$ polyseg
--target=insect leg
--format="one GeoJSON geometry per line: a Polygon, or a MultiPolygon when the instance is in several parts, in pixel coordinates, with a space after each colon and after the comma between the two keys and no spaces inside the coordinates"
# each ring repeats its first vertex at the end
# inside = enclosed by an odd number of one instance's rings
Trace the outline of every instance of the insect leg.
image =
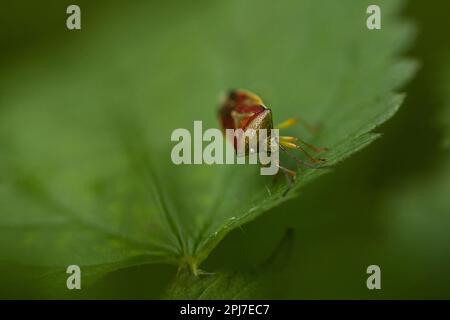
{"type": "Polygon", "coordinates": [[[317,153],[328,151],[328,148],[322,147],[317,147],[300,139],[296,137],[288,136],[280,136],[279,139],[281,141],[296,144],[297,142],[301,143],[310,149],[317,153]]]}
{"type": "Polygon", "coordinates": [[[280,165],[279,160],[278,162],[277,160],[276,165],[283,173],[287,181],[288,186],[287,188],[283,193],[283,197],[290,191],[293,185],[293,183],[296,179],[296,172],[292,170],[286,168],[280,165]]]}
{"type": "Polygon", "coordinates": [[[311,149],[317,153],[324,152],[324,151],[328,151],[328,148],[324,147],[317,147],[298,138],[297,137],[297,141],[303,144],[307,147],[311,149]]]}
{"type": "Polygon", "coordinates": [[[292,170],[286,168],[282,166],[278,163],[275,165],[280,169],[292,179],[292,181],[296,179],[296,172],[292,170]]]}
{"type": "Polygon", "coordinates": [[[317,168],[317,166],[313,164],[308,163],[297,157],[282,146],[280,144],[280,149],[284,151],[290,158],[296,161],[298,165],[304,166],[310,168],[317,168]]]}
{"type": "MultiPolygon", "coordinates": [[[[291,176],[290,173],[284,170],[282,170],[287,182],[287,187],[285,191],[283,193],[283,197],[290,191],[293,186],[293,182],[295,181],[296,177],[297,176],[291,176]]],[[[286,169],[290,171],[292,170],[286,169]]]]}
{"type": "MultiPolygon", "coordinates": [[[[280,146],[282,146],[289,149],[297,149],[304,153],[307,158],[314,164],[321,163],[325,161],[325,159],[317,158],[315,158],[312,156],[301,146],[292,142],[287,141],[280,139],[280,146]]],[[[291,153],[287,152],[288,155],[291,155],[289,154],[291,153]]],[[[287,150],[283,148],[283,150],[287,151],[287,150]]],[[[305,164],[304,162],[301,164],[305,164]]],[[[302,161],[299,159],[298,159],[298,160],[302,161]]]]}
{"type": "Polygon", "coordinates": [[[290,118],[282,122],[276,126],[274,127],[277,129],[285,129],[290,127],[294,125],[298,122],[298,120],[294,118],[290,118]]]}
{"type": "Polygon", "coordinates": [[[299,124],[301,125],[308,131],[312,134],[316,134],[319,128],[318,126],[314,126],[305,121],[304,119],[298,117],[296,118],[290,118],[277,125],[275,128],[280,129],[285,129],[290,127],[298,123],[299,124]]]}

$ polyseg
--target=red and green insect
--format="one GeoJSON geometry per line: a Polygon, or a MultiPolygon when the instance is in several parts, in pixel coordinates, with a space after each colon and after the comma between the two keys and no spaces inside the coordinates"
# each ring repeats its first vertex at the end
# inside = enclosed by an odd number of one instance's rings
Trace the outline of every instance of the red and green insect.
{"type": "MultiPolygon", "coordinates": [[[[230,91],[222,103],[219,109],[219,117],[223,131],[227,129],[241,129],[245,131],[251,129],[257,130],[262,129],[269,131],[272,129],[285,129],[293,125],[298,122],[302,123],[310,132],[316,129],[297,119],[290,118],[274,127],[272,117],[272,111],[265,105],[260,97],[253,93],[246,90],[238,89],[230,91]]],[[[318,148],[298,138],[291,136],[280,136],[278,143],[281,150],[285,151],[299,163],[311,167],[316,167],[318,163],[322,163],[325,159],[316,158],[312,156],[305,150],[304,146],[318,153],[326,150],[326,148],[318,148]],[[308,158],[311,163],[304,162],[288,152],[288,149],[295,149],[299,150],[308,158]]],[[[296,175],[295,171],[282,167],[278,162],[277,166],[283,171],[291,177],[295,179],[296,175]]],[[[236,139],[233,143],[236,149],[236,139]]]]}

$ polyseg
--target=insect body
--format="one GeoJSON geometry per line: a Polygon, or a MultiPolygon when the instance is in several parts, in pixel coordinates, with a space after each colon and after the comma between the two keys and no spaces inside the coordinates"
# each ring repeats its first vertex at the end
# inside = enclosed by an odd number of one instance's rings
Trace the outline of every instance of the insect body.
{"type": "MultiPolygon", "coordinates": [[[[268,133],[272,129],[285,129],[297,123],[299,119],[289,119],[274,127],[272,117],[272,111],[264,105],[262,99],[255,94],[245,90],[239,89],[230,91],[222,103],[219,109],[219,116],[223,131],[230,129],[241,129],[245,132],[249,129],[254,129],[257,133],[259,129],[266,129],[268,133]]],[[[295,137],[289,136],[280,136],[277,141],[270,140],[278,144],[280,149],[287,152],[287,154],[296,160],[296,162],[309,167],[315,167],[324,160],[312,156],[305,150],[304,146],[318,153],[327,149],[324,148],[318,148],[295,137]],[[304,153],[310,162],[306,162],[298,158],[294,155],[288,152],[288,149],[297,149],[304,153]]],[[[291,177],[295,178],[296,172],[292,170],[282,167],[278,162],[277,166],[283,171],[291,177]]],[[[310,132],[315,129],[303,122],[302,123],[310,132]]],[[[245,150],[245,156],[253,151],[246,147],[245,150]]],[[[237,151],[237,141],[235,137],[233,143],[237,151]]]]}

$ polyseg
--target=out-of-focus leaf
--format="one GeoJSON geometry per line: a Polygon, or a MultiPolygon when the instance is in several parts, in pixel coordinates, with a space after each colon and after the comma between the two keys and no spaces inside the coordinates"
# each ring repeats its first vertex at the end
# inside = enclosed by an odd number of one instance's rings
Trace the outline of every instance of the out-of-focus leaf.
{"type": "Polygon", "coordinates": [[[205,274],[198,277],[186,270],[180,270],[172,283],[169,287],[164,298],[175,299],[193,299],[197,300],[216,299],[225,299],[229,300],[234,299],[262,299],[267,298],[267,288],[270,287],[272,292],[276,290],[279,274],[283,272],[290,259],[292,252],[294,236],[293,230],[288,229],[278,244],[270,255],[262,264],[250,271],[245,272],[241,271],[221,271],[211,274],[205,274]]]}
{"type": "Polygon", "coordinates": [[[216,98],[220,91],[237,87],[247,88],[260,94],[273,111],[276,122],[297,115],[321,126],[321,130],[314,138],[297,128],[290,132],[331,150],[324,156],[332,166],[368,144],[379,136],[371,131],[394,114],[402,102],[402,96],[393,93],[412,75],[415,64],[398,57],[411,39],[412,27],[398,18],[399,1],[380,1],[383,11],[383,29],[370,32],[365,26],[367,1],[231,1],[179,2],[130,4],[128,8],[109,12],[95,12],[98,23],[84,26],[80,32],[64,35],[66,47],[47,57],[36,57],[34,61],[23,61],[20,68],[1,77],[0,126],[0,165],[3,173],[0,182],[0,260],[26,266],[57,268],[64,275],[66,265],[77,264],[84,269],[97,270],[100,275],[115,269],[138,264],[162,262],[189,266],[196,274],[198,266],[229,231],[255,218],[263,212],[296,195],[299,188],[322,174],[322,170],[301,169],[293,189],[284,197],[287,185],[261,177],[255,166],[174,166],[170,159],[170,133],[177,128],[192,128],[193,120],[203,120],[204,128],[217,127],[216,98]]]}
{"type": "Polygon", "coordinates": [[[174,281],[170,286],[164,298],[167,299],[182,299],[197,300],[220,299],[255,299],[264,297],[261,290],[265,286],[261,286],[262,276],[257,273],[229,272],[220,272],[208,275],[202,275],[200,278],[194,275],[188,270],[184,268],[176,277],[174,281]]]}

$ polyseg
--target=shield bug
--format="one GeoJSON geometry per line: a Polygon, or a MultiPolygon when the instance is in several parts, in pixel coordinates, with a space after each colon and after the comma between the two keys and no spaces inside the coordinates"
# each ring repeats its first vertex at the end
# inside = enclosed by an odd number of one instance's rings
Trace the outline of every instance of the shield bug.
{"type": "MultiPolygon", "coordinates": [[[[223,132],[227,129],[234,129],[232,130],[242,129],[244,132],[249,129],[256,131],[260,129],[266,129],[268,133],[272,129],[286,129],[297,123],[303,124],[305,128],[314,133],[315,128],[298,119],[290,118],[276,126],[273,125],[272,112],[263,102],[261,98],[255,94],[246,90],[238,89],[236,90],[230,90],[228,94],[223,100],[219,109],[219,117],[223,132]]],[[[274,141],[269,135],[269,143],[276,143],[282,151],[284,151],[298,163],[308,167],[316,168],[319,164],[324,162],[324,159],[314,157],[307,152],[306,148],[318,153],[327,150],[326,148],[318,148],[296,137],[290,136],[279,136],[278,141],[274,141]],[[288,151],[294,149],[301,151],[309,161],[305,162],[288,151]]],[[[286,175],[292,179],[296,178],[296,172],[284,167],[277,163],[278,168],[282,170],[286,175]]],[[[253,152],[258,151],[250,149],[246,145],[244,155],[246,156],[253,152]]],[[[236,136],[232,142],[236,151],[238,142],[236,136]]]]}

